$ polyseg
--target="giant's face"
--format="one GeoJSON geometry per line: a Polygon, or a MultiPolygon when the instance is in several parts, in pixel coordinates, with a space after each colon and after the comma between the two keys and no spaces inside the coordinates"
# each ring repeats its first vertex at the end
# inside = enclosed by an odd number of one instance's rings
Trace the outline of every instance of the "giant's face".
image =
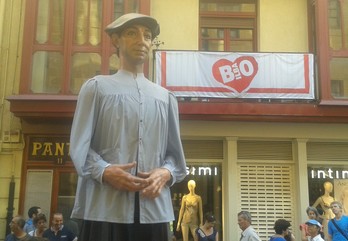
{"type": "Polygon", "coordinates": [[[135,65],[144,63],[147,59],[151,48],[152,40],[152,35],[151,31],[148,27],[140,25],[132,25],[123,30],[120,34],[112,34],[112,41],[114,45],[118,49],[120,57],[123,61],[124,64],[135,65]]]}

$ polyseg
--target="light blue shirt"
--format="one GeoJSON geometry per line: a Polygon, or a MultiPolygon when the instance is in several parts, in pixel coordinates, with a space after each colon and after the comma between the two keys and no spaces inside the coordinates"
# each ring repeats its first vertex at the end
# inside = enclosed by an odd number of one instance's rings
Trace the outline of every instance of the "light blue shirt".
{"type": "Polygon", "coordinates": [[[258,235],[257,233],[252,226],[250,226],[244,230],[241,234],[241,236],[240,241],[261,241],[261,240],[258,235]]]}
{"type": "Polygon", "coordinates": [[[307,237],[308,241],[325,241],[321,236],[319,233],[318,235],[317,235],[314,237],[313,238],[309,236],[307,237]]]}
{"type": "MultiPolygon", "coordinates": [[[[139,73],[135,79],[132,73],[121,70],[117,74],[108,76],[97,76],[87,81],[82,87],[78,98],[77,105],[71,131],[70,146],[70,154],[79,175],[75,204],[72,214],[72,218],[121,223],[133,223],[134,215],[134,193],[113,189],[110,185],[102,183],[102,176],[106,167],[111,164],[124,164],[137,161],[139,171],[146,172],[161,167],[169,170],[172,178],[170,183],[163,188],[159,197],[152,199],[140,197],[140,223],[157,223],[173,221],[174,217],[169,186],[184,179],[186,175],[186,165],[180,137],[177,99],[174,95],[158,85],[151,82],[139,73]]],[[[135,168],[129,172],[135,174],[135,168]]]]}
{"type": "Polygon", "coordinates": [[[28,218],[30,219],[27,219],[25,224],[24,229],[23,227],[24,232],[28,233],[36,229],[35,228],[35,227],[33,223],[33,219],[32,218],[28,218]]]}

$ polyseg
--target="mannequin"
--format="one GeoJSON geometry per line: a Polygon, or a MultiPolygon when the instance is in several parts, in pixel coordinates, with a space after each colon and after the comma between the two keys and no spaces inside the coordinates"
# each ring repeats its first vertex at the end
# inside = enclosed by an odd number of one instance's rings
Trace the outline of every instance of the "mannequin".
{"type": "Polygon", "coordinates": [[[180,226],[182,231],[183,241],[189,241],[189,230],[194,238],[195,236],[195,232],[199,225],[203,225],[203,219],[202,200],[200,196],[195,194],[195,190],[196,184],[194,180],[190,180],[188,183],[188,187],[189,193],[183,196],[176,230],[180,232],[180,226]]]}
{"type": "Polygon", "coordinates": [[[317,207],[319,204],[323,211],[323,213],[321,216],[323,220],[322,224],[325,237],[325,238],[328,237],[328,221],[333,218],[335,217],[335,216],[330,208],[330,204],[336,199],[329,194],[331,194],[333,190],[333,186],[332,183],[327,181],[323,184],[324,190],[325,191],[323,195],[317,198],[317,199],[313,205],[313,207],[317,207]]]}

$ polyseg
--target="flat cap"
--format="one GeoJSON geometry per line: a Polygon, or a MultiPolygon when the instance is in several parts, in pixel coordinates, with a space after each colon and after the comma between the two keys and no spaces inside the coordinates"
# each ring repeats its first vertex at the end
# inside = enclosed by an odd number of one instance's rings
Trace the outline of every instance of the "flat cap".
{"type": "Polygon", "coordinates": [[[139,24],[147,27],[151,30],[152,34],[152,38],[155,38],[160,32],[160,28],[158,22],[153,18],[147,15],[136,13],[129,13],[121,16],[114,21],[105,28],[105,32],[109,34],[110,35],[113,33],[119,33],[123,31],[126,28],[132,25],[139,24]]]}

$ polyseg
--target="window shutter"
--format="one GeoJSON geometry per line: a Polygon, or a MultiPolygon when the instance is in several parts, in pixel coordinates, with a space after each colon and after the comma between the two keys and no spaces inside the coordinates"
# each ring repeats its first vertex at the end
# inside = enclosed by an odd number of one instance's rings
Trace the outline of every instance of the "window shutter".
{"type": "Polygon", "coordinates": [[[288,141],[249,141],[243,140],[238,142],[238,159],[247,160],[286,160],[293,161],[292,150],[292,142],[288,141]]]}
{"type": "Polygon", "coordinates": [[[188,159],[223,159],[223,141],[221,140],[182,140],[185,156],[188,159]]]}
{"type": "Polygon", "coordinates": [[[307,157],[308,161],[326,161],[324,162],[333,161],[348,161],[348,143],[344,143],[324,142],[308,142],[307,145],[307,157]]]}
{"type": "Polygon", "coordinates": [[[275,141],[245,140],[239,140],[237,145],[238,157],[238,174],[239,204],[240,210],[245,210],[251,213],[254,227],[262,240],[268,240],[270,235],[274,234],[273,226],[275,221],[280,218],[286,219],[293,224],[295,219],[296,202],[294,188],[295,190],[294,171],[292,148],[292,141],[275,141]]]}
{"type": "Polygon", "coordinates": [[[296,202],[294,192],[295,187],[293,175],[294,175],[294,167],[290,164],[239,164],[238,166],[239,194],[239,202],[240,210],[245,210],[250,212],[252,216],[253,225],[262,240],[268,240],[270,235],[274,234],[273,226],[275,221],[280,218],[285,219],[293,224],[295,219],[296,202]]]}

